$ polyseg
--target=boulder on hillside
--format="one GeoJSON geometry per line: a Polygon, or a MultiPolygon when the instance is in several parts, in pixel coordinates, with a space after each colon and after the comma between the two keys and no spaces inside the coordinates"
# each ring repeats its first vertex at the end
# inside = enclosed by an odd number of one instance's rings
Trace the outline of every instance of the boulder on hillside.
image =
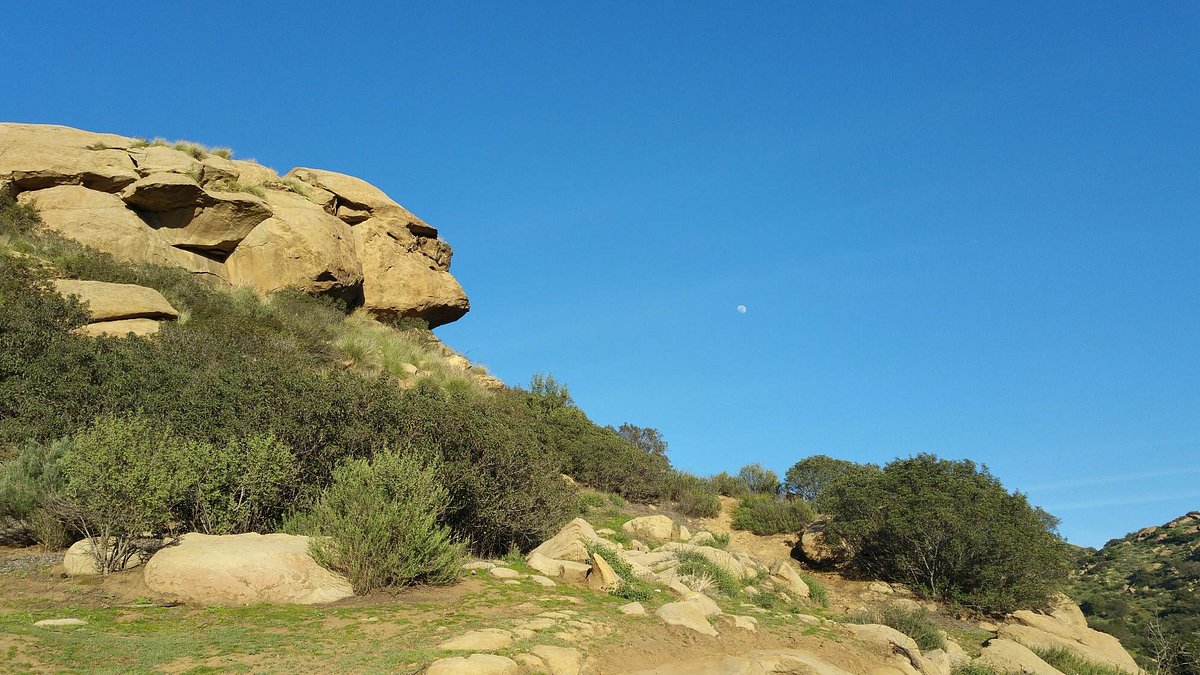
{"type": "Polygon", "coordinates": [[[90,323],[75,330],[77,334],[89,337],[111,337],[124,338],[131,334],[140,337],[145,337],[159,333],[162,325],[161,321],[150,319],[123,319],[118,320],[90,323]]]}
{"type": "Polygon", "coordinates": [[[57,279],[52,282],[57,292],[64,297],[74,295],[87,303],[89,313],[93,322],[140,318],[149,319],[178,319],[179,313],[157,290],[139,285],[80,280],[57,279]]]}
{"type": "Polygon", "coordinates": [[[674,522],[668,517],[664,515],[651,515],[631,519],[622,525],[623,531],[628,535],[642,539],[648,539],[662,541],[670,540],[675,530],[674,522]]]}
{"type": "Polygon", "coordinates": [[[1064,609],[1061,602],[1054,609],[1057,615],[1049,615],[1021,609],[1010,616],[1011,622],[1000,626],[998,632],[999,637],[1014,641],[1032,649],[1047,649],[1064,648],[1087,660],[1130,673],[1141,673],[1140,669],[1133,658],[1123,647],[1116,637],[1088,628],[1085,620],[1081,622],[1082,615],[1064,609]]]}
{"type": "Polygon", "coordinates": [[[116,192],[138,179],[134,163],[126,151],[113,147],[128,147],[134,140],[111,134],[99,134],[59,126],[0,123],[0,192],[13,196],[26,191],[43,189],[63,185],[78,185],[106,192],[116,192]]]}
{"type": "Polygon", "coordinates": [[[157,212],[149,211],[140,214],[166,242],[177,247],[201,252],[219,257],[227,256],[257,226],[272,215],[271,209],[260,198],[248,193],[215,192],[203,190],[194,204],[157,212]]]}
{"type": "Polygon", "coordinates": [[[589,562],[591,557],[587,550],[588,545],[597,545],[613,548],[612,544],[599,536],[588,522],[582,518],[575,518],[552,537],[531,551],[527,557],[541,556],[545,558],[560,560],[582,562],[589,562]]]}
{"type": "Polygon", "coordinates": [[[108,253],[121,260],[150,263],[183,268],[195,273],[207,274],[223,280],[227,277],[223,266],[217,262],[193,253],[175,248],[165,241],[117,196],[75,185],[64,185],[40,190],[23,192],[18,197],[18,202],[35,208],[48,228],[83,244],[108,253]]]}
{"type": "Polygon", "coordinates": [[[424,319],[433,327],[457,320],[469,311],[470,306],[465,291],[447,270],[450,255],[444,243],[431,245],[400,225],[373,217],[352,227],[356,253],[363,266],[363,307],[379,317],[416,317],[424,319]]]}
{"type": "Polygon", "coordinates": [[[784,588],[799,597],[807,598],[810,597],[810,590],[806,582],[801,578],[799,574],[787,560],[782,560],[771,568],[771,578],[784,588]]]}
{"type": "Polygon", "coordinates": [[[1028,648],[1016,642],[1004,639],[992,639],[985,644],[979,657],[971,662],[1001,673],[1020,673],[1028,675],[1062,675],[1061,671],[1049,665],[1028,648]]]}
{"type": "Polygon", "coordinates": [[[206,193],[203,187],[190,176],[179,173],[167,172],[160,172],[145,176],[125,188],[120,194],[121,199],[134,208],[149,211],[167,211],[187,207],[192,207],[200,205],[206,193]]]}
{"type": "Polygon", "coordinates": [[[832,544],[826,537],[826,528],[829,520],[819,520],[810,524],[802,534],[799,541],[793,551],[794,556],[816,569],[836,569],[845,565],[853,556],[853,552],[843,546],[832,544]]]}
{"type": "Polygon", "coordinates": [[[231,283],[252,287],[263,292],[270,292],[294,286],[304,292],[334,296],[355,302],[361,295],[363,272],[355,253],[349,226],[328,214],[303,197],[288,192],[269,192],[267,203],[275,215],[258,224],[238,245],[225,262],[231,283]]]}
{"type": "Polygon", "coordinates": [[[297,179],[314,187],[328,191],[336,197],[335,215],[351,224],[357,224],[372,216],[402,226],[416,236],[437,237],[437,230],[388,197],[382,190],[359,178],[327,170],[298,167],[290,171],[285,177],[297,179]]]}
{"type": "Polygon", "coordinates": [[[659,551],[668,551],[673,553],[692,552],[699,553],[716,565],[738,579],[744,579],[748,576],[752,576],[747,570],[745,565],[734,555],[724,550],[706,546],[699,546],[678,542],[671,542],[660,546],[659,551]]]}
{"type": "Polygon", "coordinates": [[[719,634],[708,621],[705,607],[697,602],[689,601],[666,603],[655,612],[665,623],[684,627],[707,636],[715,637],[719,634]]]}
{"type": "Polygon", "coordinates": [[[159,550],[146,564],[144,572],[145,583],[153,592],[172,599],[195,603],[239,606],[261,603],[290,604],[312,604],[333,602],[353,595],[353,589],[346,579],[318,565],[309,554],[309,537],[284,534],[209,535],[190,533],[182,536],[177,544],[159,550]]]}

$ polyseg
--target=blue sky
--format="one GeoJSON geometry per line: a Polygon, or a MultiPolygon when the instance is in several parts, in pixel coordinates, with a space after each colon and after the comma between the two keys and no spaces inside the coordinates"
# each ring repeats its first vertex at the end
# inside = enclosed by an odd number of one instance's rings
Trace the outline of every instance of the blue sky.
{"type": "Polygon", "coordinates": [[[681,468],[705,474],[757,461],[781,471],[816,452],[874,463],[918,452],[975,459],[1063,519],[1062,532],[1089,546],[1200,507],[1200,5],[1193,3],[455,3],[303,3],[45,3],[6,12],[0,118],[224,145],[283,171],[302,164],[364,176],[437,227],[456,250],[453,271],[471,296],[473,312],[438,334],[510,383],[525,384],[533,372],[553,372],[597,422],[658,427],[681,468]]]}

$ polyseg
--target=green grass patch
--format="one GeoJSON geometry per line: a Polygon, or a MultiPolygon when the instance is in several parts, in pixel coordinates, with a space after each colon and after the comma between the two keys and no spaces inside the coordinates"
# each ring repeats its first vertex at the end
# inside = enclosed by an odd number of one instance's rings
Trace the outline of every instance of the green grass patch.
{"type": "Polygon", "coordinates": [[[1051,649],[1045,649],[1035,648],[1031,650],[1045,662],[1067,675],[1125,675],[1123,671],[1111,666],[1097,663],[1084,658],[1071,650],[1062,647],[1051,649]]]}
{"type": "Polygon", "coordinates": [[[895,629],[911,637],[922,651],[946,648],[946,643],[928,611],[923,608],[911,609],[892,604],[879,613],[861,610],[847,617],[847,623],[864,624],[882,624],[895,629]]]}
{"type": "Polygon", "coordinates": [[[808,587],[810,592],[810,598],[822,607],[828,607],[829,603],[829,599],[828,592],[824,585],[816,578],[808,575],[800,575],[802,579],[808,587]]]}
{"type": "Polygon", "coordinates": [[[690,576],[710,580],[725,597],[736,598],[741,594],[744,581],[715,563],[698,551],[691,550],[679,552],[678,556],[679,564],[676,568],[677,573],[684,576],[690,576]]]}
{"type": "Polygon", "coordinates": [[[629,600],[644,602],[650,600],[654,594],[654,588],[650,583],[636,576],[631,566],[614,550],[601,544],[589,543],[586,547],[589,554],[595,557],[601,557],[612,567],[621,580],[619,585],[611,594],[629,600]]]}

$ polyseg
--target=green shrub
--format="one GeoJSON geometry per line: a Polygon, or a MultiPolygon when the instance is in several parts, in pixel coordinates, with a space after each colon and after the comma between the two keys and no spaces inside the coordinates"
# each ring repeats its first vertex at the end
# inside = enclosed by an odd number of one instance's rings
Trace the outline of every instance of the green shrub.
{"type": "Polygon", "coordinates": [[[278,441],[272,433],[244,439],[232,439],[222,446],[205,443],[193,443],[188,446],[186,478],[187,482],[184,511],[192,529],[211,534],[235,534],[256,531],[267,531],[284,509],[283,495],[290,489],[298,471],[294,457],[289,448],[278,441]]]}
{"type": "Polygon", "coordinates": [[[602,557],[612,568],[621,580],[619,585],[612,593],[613,595],[634,601],[644,602],[653,597],[653,587],[646,581],[636,576],[630,564],[626,561],[614,550],[601,544],[593,543],[587,543],[585,546],[588,553],[594,557],[602,557]]]}
{"type": "Polygon", "coordinates": [[[1009,494],[995,478],[969,461],[945,461],[928,454],[889,463],[881,472],[863,474],[851,480],[839,479],[828,488],[825,498],[831,518],[825,534],[834,542],[846,544],[856,553],[850,562],[851,571],[870,577],[906,583],[929,597],[949,599],[983,611],[1009,611],[1021,607],[1043,607],[1066,580],[1070,562],[1069,550],[1055,532],[1055,518],[1030,506],[1022,494],[1009,494]]]}
{"type": "Polygon", "coordinates": [[[450,583],[458,578],[465,555],[465,546],[452,540],[449,528],[438,523],[449,504],[449,494],[438,478],[438,467],[412,455],[383,451],[370,460],[349,460],[334,471],[333,480],[314,507],[312,517],[316,527],[313,549],[314,557],[323,565],[348,577],[357,593],[365,593],[375,589],[423,583],[438,584],[450,583]]]}
{"type": "Polygon", "coordinates": [[[745,482],[738,476],[734,476],[724,471],[714,475],[710,479],[719,494],[723,496],[738,498],[744,497],[751,492],[745,482]]]}
{"type": "Polygon", "coordinates": [[[16,200],[0,191],[0,236],[10,237],[15,236],[27,235],[40,225],[41,221],[35,209],[30,206],[19,204],[16,200]]]}
{"type": "Polygon", "coordinates": [[[680,551],[677,556],[679,563],[675,570],[679,575],[690,576],[710,580],[723,594],[729,597],[737,597],[741,592],[744,581],[718,565],[696,550],[680,551]]]}
{"type": "Polygon", "coordinates": [[[713,518],[719,515],[721,511],[721,503],[716,493],[706,486],[688,486],[681,492],[675,502],[675,509],[686,516],[701,518],[713,518]]]}
{"type": "Polygon", "coordinates": [[[822,607],[829,607],[829,599],[828,592],[824,585],[816,578],[808,575],[801,575],[802,579],[808,587],[810,592],[810,598],[822,607]]]}
{"type": "Polygon", "coordinates": [[[722,532],[720,533],[713,533],[712,538],[707,545],[714,548],[723,549],[727,548],[731,538],[730,533],[722,532]]]}
{"type": "Polygon", "coordinates": [[[762,609],[773,610],[777,609],[784,599],[775,592],[763,589],[760,589],[758,593],[749,596],[752,603],[762,609]]]}
{"type": "Polygon", "coordinates": [[[1094,662],[1084,658],[1075,652],[1063,647],[1050,649],[1040,648],[1033,648],[1032,651],[1045,662],[1066,675],[1125,675],[1125,671],[1111,666],[1094,662]]]}
{"type": "Polygon", "coordinates": [[[34,541],[48,549],[58,549],[70,544],[68,528],[54,508],[65,484],[65,479],[58,464],[71,445],[65,441],[46,444],[30,441],[20,448],[15,457],[0,465],[0,521],[8,517],[28,530],[34,541]]]}
{"type": "Polygon", "coordinates": [[[765,495],[751,495],[741,501],[732,514],[732,526],[736,529],[747,530],[758,535],[768,535],[800,532],[816,517],[812,508],[807,502],[795,500],[783,500],[765,495]]]}
{"type": "Polygon", "coordinates": [[[756,494],[773,495],[778,494],[781,484],[775,472],[765,468],[760,464],[751,464],[740,468],[738,476],[740,481],[745,484],[750,493],[756,494]]]}
{"type": "Polygon", "coordinates": [[[60,462],[66,481],[63,491],[75,525],[88,537],[93,539],[98,569],[104,574],[121,569],[138,550],[137,539],[146,534],[155,537],[170,533],[177,507],[186,491],[185,458],[189,451],[189,442],[147,419],[138,417],[101,417],[71,440],[71,447],[60,462]]]}

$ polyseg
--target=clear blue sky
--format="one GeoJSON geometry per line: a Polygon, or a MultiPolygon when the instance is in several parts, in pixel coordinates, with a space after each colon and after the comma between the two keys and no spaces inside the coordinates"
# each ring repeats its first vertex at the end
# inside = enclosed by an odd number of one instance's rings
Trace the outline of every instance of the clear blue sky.
{"type": "Polygon", "coordinates": [[[550,370],[597,422],[659,427],[678,466],[704,474],[757,461],[781,471],[811,453],[878,462],[920,451],[974,459],[1060,517],[1069,540],[1090,546],[1200,506],[1200,3],[707,3],[432,3],[395,8],[392,3],[44,3],[5,12],[0,118],[225,145],[283,171],[298,164],[344,171],[367,178],[434,225],[456,249],[453,271],[471,295],[473,312],[438,334],[512,384],[550,370]]]}

